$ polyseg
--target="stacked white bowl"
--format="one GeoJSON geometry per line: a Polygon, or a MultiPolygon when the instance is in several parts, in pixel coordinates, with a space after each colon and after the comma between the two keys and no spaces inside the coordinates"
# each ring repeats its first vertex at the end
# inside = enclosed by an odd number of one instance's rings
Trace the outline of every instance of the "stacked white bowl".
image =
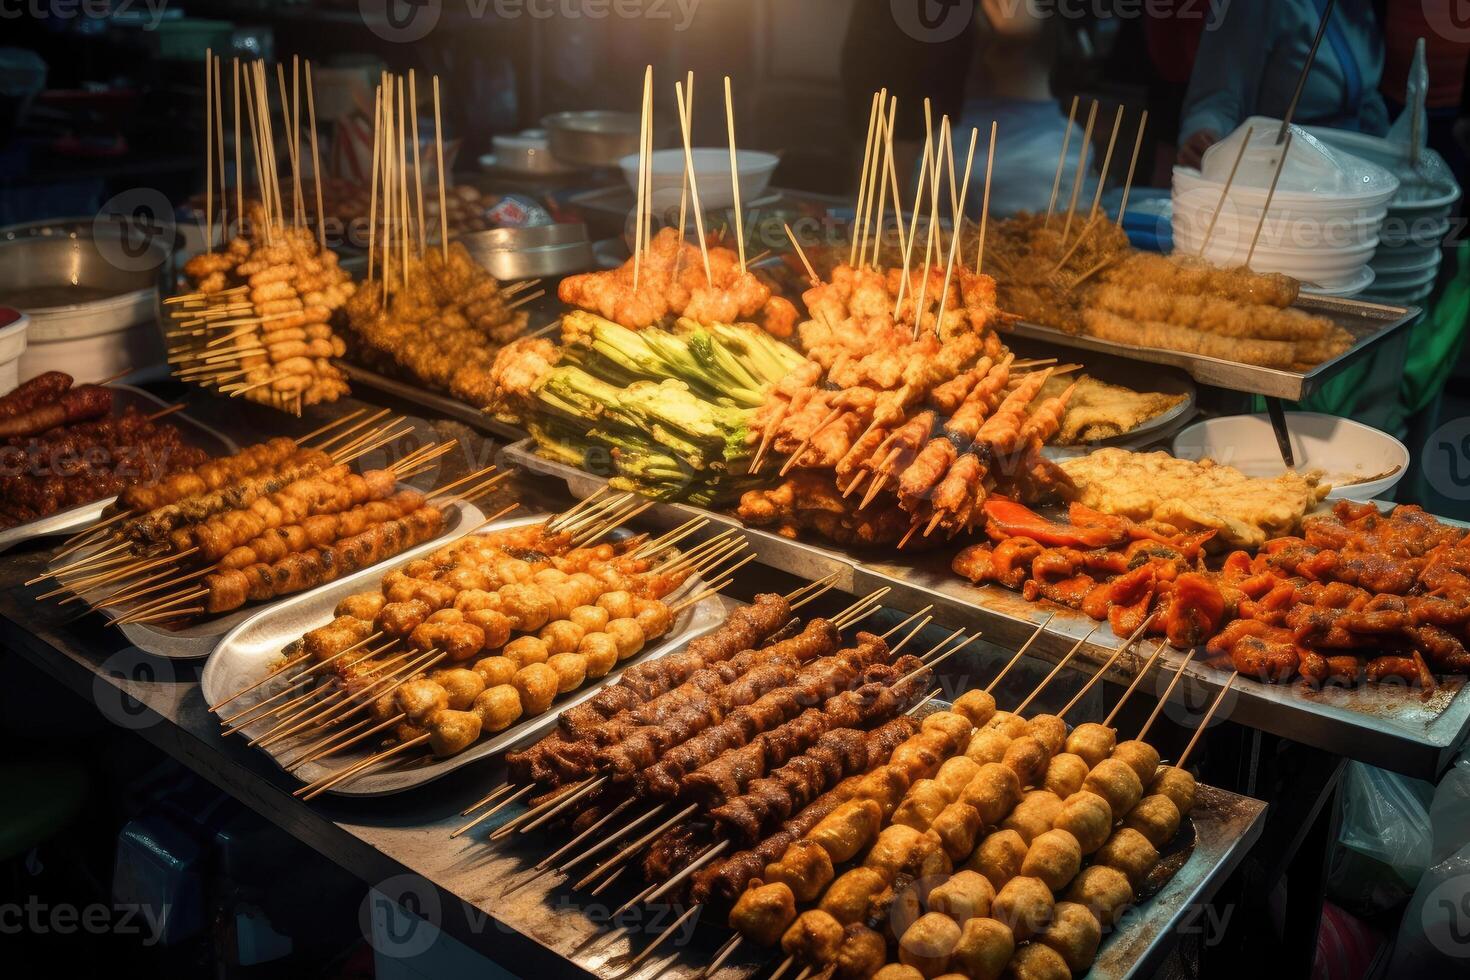
{"type": "Polygon", "coordinates": [[[1421,304],[1433,289],[1442,256],[1442,244],[1450,224],[1450,212],[1462,192],[1442,157],[1431,148],[1422,148],[1417,163],[1411,162],[1406,144],[1355,132],[1313,128],[1308,131],[1326,144],[1383,167],[1399,177],[1400,187],[1388,205],[1379,245],[1370,264],[1377,277],[1369,291],[1373,297],[1398,304],[1421,304]]]}
{"type": "Polygon", "coordinates": [[[1385,168],[1330,146],[1300,127],[1294,127],[1289,151],[1273,196],[1270,192],[1285,144],[1276,143],[1281,121],[1254,116],[1205,152],[1199,169],[1175,166],[1172,187],[1172,231],[1175,251],[1196,256],[1209,235],[1203,258],[1220,267],[1241,267],[1249,254],[1253,271],[1284,273],[1302,281],[1304,291],[1337,296],[1357,295],[1373,282],[1372,261],[1389,203],[1399,189],[1399,180],[1385,168]],[[1252,254],[1251,246],[1269,195],[1271,205],[1252,254]],[[1240,158],[1233,182],[1229,174],[1240,158]]]}

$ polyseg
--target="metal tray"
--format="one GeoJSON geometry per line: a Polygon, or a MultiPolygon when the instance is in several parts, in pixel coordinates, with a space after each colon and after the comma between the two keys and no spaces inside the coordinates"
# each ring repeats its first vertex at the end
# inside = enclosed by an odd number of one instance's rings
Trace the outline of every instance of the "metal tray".
{"type": "MultiPolygon", "coordinates": [[[[1230,720],[1350,758],[1416,777],[1437,780],[1470,734],[1470,695],[1459,696],[1465,680],[1446,679],[1427,701],[1417,692],[1385,684],[1313,690],[1300,684],[1274,685],[1243,678],[1234,683],[1220,711],[1230,720]]],[[[837,572],[836,587],[853,595],[888,586],[887,604],[912,610],[933,603],[937,619],[953,627],[966,626],[982,629],[992,641],[1015,647],[1049,616],[1056,614],[1030,651],[1053,662],[1097,624],[1078,611],[1027,601],[1018,594],[994,585],[975,587],[954,574],[949,567],[955,548],[912,554],[885,550],[854,556],[823,545],[791,540],[757,528],[744,529],[750,548],[761,563],[811,580],[837,572]]],[[[574,496],[585,497],[602,486],[606,479],[535,455],[531,439],[502,449],[503,462],[564,481],[574,496]]],[[[675,526],[696,515],[711,518],[711,533],[723,526],[745,528],[735,516],[662,500],[644,513],[643,519],[660,526],[675,526]]],[[[1226,674],[1198,662],[1189,665],[1175,698],[1195,704],[1217,692],[1226,674]]],[[[1101,665],[1120,642],[1104,622],[1073,661],[1101,665]]],[[[1115,664],[1115,675],[1127,682],[1153,650],[1145,646],[1115,664]]],[[[1154,668],[1158,676],[1175,671],[1186,655],[1169,647],[1154,668]]]]}
{"type": "Polygon", "coordinates": [[[1144,348],[1068,333],[1057,328],[1021,320],[1007,326],[1004,333],[1072,348],[1110,354],[1134,360],[1173,366],[1187,371],[1198,383],[1235,391],[1296,400],[1303,399],[1367,349],[1417,317],[1421,311],[1417,306],[1395,306],[1350,299],[1301,295],[1293,307],[1327,317],[1348,330],[1357,342],[1347,351],[1304,372],[1275,369],[1160,348],[1144,348]]]}
{"type": "MultiPolygon", "coordinates": [[[[202,671],[201,687],[206,703],[215,704],[266,676],[284,646],[308,631],[331,621],[336,604],[346,596],[362,590],[367,580],[378,581],[387,569],[380,566],[314,591],[279,602],[239,623],[219,643],[202,671]]],[[[367,797],[398,793],[435,780],[467,764],[541,737],[556,724],[560,712],[580,704],[605,686],[616,681],[627,665],[665,656],[724,620],[724,605],[718,596],[711,596],[680,612],[663,643],[620,664],[615,670],[563,698],[551,709],[482,741],[453,757],[361,777],[334,794],[367,797]]],[[[330,765],[310,763],[294,773],[305,783],[327,776],[369,755],[367,749],[334,757],[330,765]]],[[[278,686],[268,683],[231,703],[230,712],[242,711],[274,694],[278,686]]],[[[264,750],[277,763],[296,754],[310,739],[292,739],[277,743],[264,750]]],[[[543,513],[500,521],[486,527],[486,532],[545,521],[552,515],[543,513]]],[[[673,599],[704,587],[696,576],[670,595],[673,599]]],[[[242,730],[252,737],[273,727],[264,720],[242,730]]],[[[424,548],[398,558],[402,562],[414,559],[424,548]]],[[[429,551],[446,543],[439,538],[429,551]]]]}
{"type": "Polygon", "coordinates": [[[475,429],[506,440],[525,439],[525,432],[498,420],[489,414],[466,403],[417,384],[395,379],[342,360],[337,362],[353,383],[370,387],[422,408],[431,413],[461,422],[475,429]]]}
{"type": "MultiPolygon", "coordinates": [[[[298,602],[343,587],[351,587],[379,575],[389,562],[408,561],[430,552],[465,528],[484,520],[485,514],[472,504],[461,502],[453,506],[446,529],[438,536],[385,562],[363,569],[344,578],[284,599],[272,600],[263,606],[253,605],[218,617],[196,622],[176,630],[145,623],[125,624],[118,629],[139,648],[158,657],[174,660],[196,660],[208,657],[223,637],[242,624],[281,605],[298,602]]],[[[51,563],[54,568],[77,560],[76,554],[51,563]]],[[[116,588],[105,586],[94,590],[100,598],[116,588]]],[[[121,608],[101,607],[101,611],[114,615],[123,613],[121,608]]]]}
{"type": "MultiPolygon", "coordinates": [[[[71,534],[95,522],[117,498],[112,496],[65,510],[0,532],[0,553],[20,543],[44,537],[71,534]]],[[[237,452],[238,446],[223,434],[181,412],[168,417],[188,438],[190,443],[209,452],[213,457],[237,452]]],[[[115,414],[131,406],[149,413],[169,407],[169,403],[144,390],[130,385],[113,383],[107,386],[115,391],[114,402],[115,414]]]]}
{"type": "MultiPolygon", "coordinates": [[[[1089,359],[1083,369],[1071,378],[1085,374],[1101,382],[1139,390],[1172,395],[1185,395],[1184,401],[1164,412],[1119,435],[1075,445],[1044,447],[1043,453],[1052,459],[1088,453],[1100,446],[1112,446],[1135,449],[1164,442],[1196,415],[1199,390],[1185,371],[1165,368],[1149,373],[1146,382],[1139,383],[1137,363],[1119,357],[1099,355],[1089,359]]],[[[1060,362],[1068,359],[1066,352],[1042,343],[1028,343],[1017,354],[1024,357],[1057,357],[1060,362]]]]}

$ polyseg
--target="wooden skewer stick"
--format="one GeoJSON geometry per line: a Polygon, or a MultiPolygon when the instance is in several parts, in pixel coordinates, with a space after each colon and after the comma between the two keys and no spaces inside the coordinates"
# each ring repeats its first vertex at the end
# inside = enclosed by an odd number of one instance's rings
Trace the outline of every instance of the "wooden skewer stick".
{"type": "Polygon", "coordinates": [[[213,226],[213,188],[214,166],[213,121],[213,93],[212,48],[207,47],[204,61],[205,73],[205,94],[206,120],[205,133],[206,155],[206,215],[206,254],[212,254],[214,245],[213,226]]]}
{"type": "Polygon", "coordinates": [[[712,273],[703,221],[703,215],[693,162],[691,136],[692,114],[692,105],[687,100],[681,84],[676,82],[676,96],[681,123],[682,137],[686,169],[689,175],[690,192],[697,236],[703,260],[708,286],[713,286],[712,273]]]}
{"type": "MultiPolygon", "coordinates": [[[[914,314],[913,339],[917,340],[922,329],[922,321],[927,308],[927,296],[931,273],[931,257],[938,245],[940,184],[945,158],[941,145],[950,139],[946,118],[941,124],[938,143],[934,145],[934,158],[932,162],[929,223],[927,231],[924,260],[921,269],[920,292],[914,314]]],[[[930,125],[928,104],[926,100],[926,127],[930,125]]]]}
{"type": "Polygon", "coordinates": [[[1188,759],[1222,703],[1227,692],[1239,676],[1239,671],[1233,671],[1225,681],[1217,695],[1176,764],[1177,768],[1182,769],[1186,766],[1188,759]]]}
{"type": "Polygon", "coordinates": [[[236,218],[242,234],[245,233],[244,186],[244,175],[242,159],[241,104],[241,80],[239,58],[232,58],[232,84],[235,164],[236,218]]]}
{"type": "Polygon", "coordinates": [[[651,124],[652,77],[653,69],[651,63],[645,70],[640,114],[639,155],[635,212],[635,223],[633,291],[638,292],[645,244],[644,240],[645,228],[644,216],[647,203],[646,197],[648,172],[651,164],[647,148],[649,128],[651,124]]]}
{"type": "Polygon", "coordinates": [[[1160,641],[1149,658],[1135,674],[1133,679],[1118,702],[1108,714],[1102,723],[1106,726],[1111,726],[1115,717],[1140,684],[1142,680],[1152,668],[1168,645],[1166,641],[1160,641]]]}
{"type": "Polygon", "coordinates": [[[381,123],[382,89],[380,84],[375,90],[374,97],[373,143],[370,188],[369,219],[369,237],[367,261],[367,282],[373,279],[376,230],[380,148],[381,140],[381,123]]]}
{"type": "Polygon", "coordinates": [[[1045,221],[1043,227],[1049,227],[1049,223],[1053,215],[1060,187],[1060,183],[1064,169],[1072,130],[1079,102],[1079,96],[1074,95],[1069,112],[1062,145],[1057,164],[1052,191],[1045,221]]]}
{"type": "Polygon", "coordinates": [[[411,135],[413,147],[414,180],[416,197],[419,255],[423,256],[426,247],[425,212],[422,175],[418,111],[418,101],[416,87],[416,74],[414,69],[410,68],[408,76],[409,84],[409,108],[411,124],[411,135]]]}
{"type": "Polygon", "coordinates": [[[952,236],[946,266],[945,278],[935,325],[936,333],[942,336],[944,314],[949,296],[956,256],[958,252],[961,238],[960,231],[960,224],[963,220],[964,207],[967,197],[975,150],[978,137],[978,129],[972,128],[963,180],[956,208],[955,230],[952,236]]]}
{"type": "Polygon", "coordinates": [[[1116,221],[1117,227],[1122,227],[1143,139],[1148,119],[1148,110],[1144,109],[1141,115],[1134,146],[1123,190],[1116,221]]]}
{"type": "Polygon", "coordinates": [[[293,791],[293,796],[297,796],[305,801],[310,800],[332,788],[356,776],[364,770],[416,746],[427,743],[431,736],[425,733],[374,755],[350,767],[346,771],[314,784],[309,784],[293,791]]]}
{"type": "MultiPolygon", "coordinates": [[[[895,223],[900,251],[906,253],[908,240],[905,232],[901,204],[902,199],[896,171],[896,156],[893,149],[895,117],[890,114],[888,129],[886,136],[886,168],[892,193],[892,198],[895,211],[895,223]]],[[[893,105],[896,112],[897,100],[896,95],[893,99],[893,105]]]]}
{"type": "Polygon", "coordinates": [[[1057,614],[1053,612],[1046,617],[1035,629],[1031,635],[1021,646],[998,674],[984,689],[986,693],[992,692],[999,683],[1007,674],[1021,659],[1054,618],[1057,614]]]}
{"type": "Polygon", "coordinates": [[[1098,108],[1098,100],[1092,100],[1078,154],[1078,159],[1062,239],[1063,244],[1067,241],[1086,170],[1086,161],[1098,108]]]}
{"type": "Polygon", "coordinates": [[[321,170],[319,157],[316,118],[314,106],[314,89],[312,77],[311,63],[308,59],[305,64],[305,73],[312,169],[317,217],[319,247],[325,250],[326,246],[325,235],[325,214],[323,202],[323,175],[321,170]]]}
{"type": "Polygon", "coordinates": [[[1319,48],[1324,36],[1335,6],[1335,0],[1327,0],[1318,28],[1305,60],[1295,88],[1276,139],[1276,145],[1282,144],[1288,135],[1289,129],[1319,48]]]}
{"type": "MultiPolygon", "coordinates": [[[[686,161],[681,180],[681,193],[679,219],[678,247],[671,276],[677,279],[684,254],[683,246],[687,240],[687,225],[691,171],[686,161]]],[[[694,71],[688,70],[685,82],[689,102],[692,106],[694,79],[694,71]]],[[[687,112],[679,109],[681,130],[688,123],[687,112]]]]}
{"type": "Polygon", "coordinates": [[[880,93],[875,92],[872,98],[868,128],[865,143],[865,148],[852,229],[852,239],[850,247],[849,266],[856,268],[858,261],[858,252],[861,235],[860,228],[867,192],[871,157],[874,151],[874,138],[880,111],[880,93]]]}
{"type": "Polygon", "coordinates": [[[1194,656],[1195,650],[1190,650],[1156,704],[1145,723],[1140,730],[1137,739],[1141,741],[1145,739],[1148,732],[1169,700],[1175,688],[1182,679],[1194,656]]]}
{"type": "MultiPolygon", "coordinates": [[[[618,868],[646,845],[668,829],[698,810],[698,804],[692,804],[680,811],[626,848],[618,855],[596,868],[572,887],[579,890],[585,887],[597,878],[618,868]]],[[[665,808],[661,805],[652,812],[660,812],[665,808]]]]}
{"type": "Polygon", "coordinates": [[[832,409],[828,416],[822,420],[820,424],[814,428],[800,444],[782,467],[778,475],[783,476],[789,471],[804,454],[815,436],[838,418],[845,410],[840,406],[832,409]]]}
{"type": "Polygon", "coordinates": [[[872,264],[876,267],[878,263],[878,247],[887,193],[887,184],[883,178],[885,173],[885,155],[891,151],[891,141],[887,136],[891,118],[890,103],[885,90],[880,95],[880,105],[875,150],[873,160],[873,175],[870,186],[868,208],[865,212],[860,236],[858,268],[866,267],[869,263],[868,249],[869,231],[873,231],[873,252],[871,258],[872,264]],[[876,222],[869,222],[868,215],[873,209],[873,197],[877,197],[876,222]]]}
{"type": "Polygon", "coordinates": [[[1096,684],[1100,682],[1121,656],[1136,644],[1142,635],[1143,627],[1140,627],[1133,635],[1118,645],[1109,657],[1092,675],[1065,706],[1056,713],[1058,717],[1064,717],[1096,684]]]}
{"type": "Polygon", "coordinates": [[[433,78],[433,96],[435,116],[435,136],[439,184],[441,239],[442,258],[448,263],[448,244],[446,195],[441,113],[439,79],[436,74],[433,78]]]}
{"type": "Polygon", "coordinates": [[[1118,105],[1115,114],[1115,121],[1110,135],[1092,204],[1089,213],[1089,221],[1096,217],[1100,204],[1102,194],[1124,113],[1123,105],[1118,105]]]}
{"type": "Polygon", "coordinates": [[[993,119],[991,128],[986,168],[986,175],[983,193],[981,216],[978,235],[976,258],[975,273],[978,277],[982,273],[987,227],[992,175],[997,135],[997,123],[993,119]]]}
{"type": "Polygon", "coordinates": [[[1244,268],[1249,270],[1257,244],[1262,232],[1281,176],[1292,144],[1292,139],[1294,134],[1288,133],[1281,150],[1281,156],[1269,187],[1265,202],[1246,257],[1244,268]]]}
{"type": "Polygon", "coordinates": [[[814,286],[818,286],[821,282],[812,265],[794,234],[788,223],[783,223],[783,228],[808,275],[810,283],[814,286]]]}
{"type": "Polygon", "coordinates": [[[926,182],[929,172],[929,162],[933,139],[929,102],[926,98],[925,107],[926,135],[921,158],[924,162],[920,168],[904,251],[903,272],[895,300],[893,318],[897,320],[905,293],[910,289],[910,266],[914,242],[917,234],[918,222],[926,182]]]}
{"type": "Polygon", "coordinates": [[[739,183],[738,154],[736,143],[732,93],[732,84],[730,76],[726,75],[724,79],[724,91],[732,185],[734,217],[738,251],[740,274],[746,273],[746,252],[743,228],[743,218],[739,183]]]}
{"type": "Polygon", "coordinates": [[[1197,255],[1202,258],[1207,248],[1217,222],[1225,204],[1239,166],[1248,147],[1253,133],[1253,126],[1248,126],[1243,140],[1238,150],[1222,190],[1221,194],[1202,239],[1197,255]]]}

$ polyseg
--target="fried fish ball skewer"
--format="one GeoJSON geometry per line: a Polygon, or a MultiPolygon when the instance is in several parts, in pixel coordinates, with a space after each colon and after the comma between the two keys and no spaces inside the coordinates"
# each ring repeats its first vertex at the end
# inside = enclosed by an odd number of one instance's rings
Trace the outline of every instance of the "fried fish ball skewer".
{"type": "Polygon", "coordinates": [[[235,454],[212,459],[190,470],[174,474],[151,486],[130,487],[122,492],[110,510],[114,513],[130,511],[143,512],[190,497],[221,489],[242,478],[257,476],[282,464],[302,450],[297,441],[288,437],[278,437],[246,447],[235,454]]]}
{"type": "Polygon", "coordinates": [[[424,494],[415,490],[401,490],[384,499],[370,501],[340,512],[310,516],[301,523],[273,528],[230,550],[217,562],[220,569],[242,569],[252,564],[277,562],[292,553],[328,546],[337,540],[360,533],[371,525],[400,518],[424,505],[424,494]]]}

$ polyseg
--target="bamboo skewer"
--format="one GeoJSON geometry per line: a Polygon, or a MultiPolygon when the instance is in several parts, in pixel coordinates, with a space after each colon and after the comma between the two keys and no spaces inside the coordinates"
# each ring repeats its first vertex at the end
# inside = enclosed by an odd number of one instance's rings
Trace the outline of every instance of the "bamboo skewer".
{"type": "Polygon", "coordinates": [[[1096,217],[1099,209],[1102,195],[1124,113],[1123,106],[1119,105],[1116,110],[1114,122],[1105,153],[1101,171],[1089,214],[1089,222],[1096,217]]]}
{"type": "Polygon", "coordinates": [[[447,264],[448,258],[447,212],[441,114],[440,91],[438,75],[433,75],[433,96],[435,116],[435,137],[439,185],[441,239],[442,256],[447,264]]]}
{"type": "Polygon", "coordinates": [[[708,286],[713,287],[713,280],[703,220],[703,215],[693,163],[691,137],[692,107],[680,83],[676,82],[676,96],[681,123],[682,137],[686,169],[689,175],[690,192],[697,236],[703,260],[708,286]]]}
{"type": "Polygon", "coordinates": [[[418,249],[421,257],[426,249],[425,211],[421,162],[417,91],[415,70],[411,67],[408,74],[409,94],[409,106],[413,152],[414,180],[416,199],[418,233],[418,249]]]}
{"type": "Polygon", "coordinates": [[[323,202],[323,177],[320,165],[316,119],[314,104],[314,89],[312,77],[311,63],[308,59],[305,64],[305,73],[312,168],[318,228],[318,242],[321,249],[326,250],[325,227],[325,214],[323,202]]]}
{"type": "Polygon", "coordinates": [[[738,249],[739,267],[742,276],[746,271],[746,255],[738,169],[738,154],[736,142],[731,79],[727,74],[724,78],[724,91],[732,185],[734,217],[738,249]]]}
{"type": "Polygon", "coordinates": [[[1079,102],[1079,96],[1074,95],[1069,111],[1062,146],[1060,151],[1048,208],[1046,217],[1043,227],[1048,227],[1054,211],[1059,191],[1061,179],[1064,171],[1071,134],[1079,102]]]}
{"type": "Polygon", "coordinates": [[[1116,220],[1117,227],[1122,227],[1140,150],[1148,119],[1148,110],[1144,109],[1141,115],[1134,146],[1116,220]]]}
{"type": "Polygon", "coordinates": [[[206,110],[205,131],[206,163],[206,204],[205,208],[206,236],[206,254],[212,254],[214,246],[213,225],[213,179],[214,175],[213,110],[213,93],[212,48],[207,47],[204,60],[205,72],[205,106],[206,110]]]}
{"type": "Polygon", "coordinates": [[[975,272],[976,276],[981,275],[983,264],[987,231],[988,213],[995,151],[997,135],[997,123],[993,119],[991,127],[986,167],[986,174],[983,192],[981,215],[977,243],[975,272]]]}
{"type": "Polygon", "coordinates": [[[874,151],[874,138],[881,108],[881,93],[875,92],[872,98],[868,128],[853,224],[852,238],[848,265],[857,269],[858,263],[859,246],[861,238],[861,220],[867,195],[871,156],[874,151]]]}
{"type": "Polygon", "coordinates": [[[1078,158],[1062,239],[1064,245],[1069,237],[1070,229],[1086,171],[1086,161],[1098,108],[1098,100],[1092,100],[1078,153],[1078,158]]]}
{"type": "Polygon", "coordinates": [[[1202,239],[1201,245],[1197,255],[1203,258],[1216,224],[1225,204],[1239,166],[1248,147],[1253,133],[1253,126],[1248,126],[1244,137],[1230,169],[1219,200],[1216,205],[1202,239]]]}
{"type": "Polygon", "coordinates": [[[632,287],[635,294],[639,288],[645,244],[645,214],[648,171],[651,164],[647,149],[649,129],[651,125],[652,78],[652,65],[648,65],[645,70],[640,113],[639,154],[635,211],[635,231],[633,253],[634,266],[632,287]]]}
{"type": "Polygon", "coordinates": [[[1292,144],[1293,134],[1288,132],[1285,141],[1282,145],[1281,156],[1269,187],[1260,218],[1254,233],[1244,264],[1244,268],[1249,270],[1254,253],[1265,223],[1292,144]]]}
{"type": "Polygon", "coordinates": [[[961,236],[959,231],[969,187],[969,182],[979,130],[972,128],[963,181],[956,207],[955,231],[951,239],[950,248],[946,264],[946,272],[935,327],[937,335],[943,336],[943,316],[948,301],[956,256],[959,250],[961,236]]]}

